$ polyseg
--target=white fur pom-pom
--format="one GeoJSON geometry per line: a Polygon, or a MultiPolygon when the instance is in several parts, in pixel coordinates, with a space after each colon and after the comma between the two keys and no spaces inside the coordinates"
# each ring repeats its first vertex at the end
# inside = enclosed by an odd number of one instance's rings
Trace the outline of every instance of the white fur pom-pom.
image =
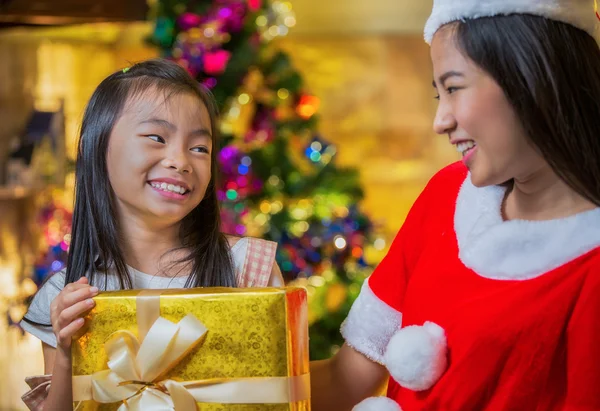
{"type": "Polygon", "coordinates": [[[384,356],[384,362],[392,377],[403,387],[416,391],[422,391],[431,388],[447,368],[447,350],[445,332],[440,326],[431,322],[425,322],[423,326],[409,326],[401,329],[391,338],[384,356]]]}
{"type": "Polygon", "coordinates": [[[386,397],[371,397],[364,400],[355,406],[351,411],[402,411],[401,407],[397,403],[391,399],[386,397]]]}

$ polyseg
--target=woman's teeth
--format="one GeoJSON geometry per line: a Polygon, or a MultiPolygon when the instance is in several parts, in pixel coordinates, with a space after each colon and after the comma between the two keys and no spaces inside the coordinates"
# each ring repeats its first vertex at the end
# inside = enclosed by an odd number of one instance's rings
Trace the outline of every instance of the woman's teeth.
{"type": "Polygon", "coordinates": [[[456,145],[457,151],[463,155],[464,156],[468,150],[476,146],[476,144],[472,141],[464,141],[466,142],[461,142],[457,144],[456,145]]]}
{"type": "Polygon", "coordinates": [[[184,194],[186,191],[186,189],[177,185],[169,184],[162,182],[163,183],[156,182],[152,182],[151,185],[153,187],[164,191],[168,191],[180,194],[184,194]]]}

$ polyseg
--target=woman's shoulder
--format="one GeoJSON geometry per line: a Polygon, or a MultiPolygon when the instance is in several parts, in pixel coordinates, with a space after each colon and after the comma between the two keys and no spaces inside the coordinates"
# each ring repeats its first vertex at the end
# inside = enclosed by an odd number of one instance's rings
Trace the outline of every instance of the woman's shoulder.
{"type": "Polygon", "coordinates": [[[431,177],[411,208],[411,213],[413,216],[418,215],[424,217],[428,216],[430,212],[434,211],[438,215],[440,210],[452,209],[457,200],[460,190],[468,175],[468,170],[460,161],[449,165],[443,168],[437,172],[431,177]]]}
{"type": "Polygon", "coordinates": [[[443,189],[455,191],[459,188],[468,176],[468,169],[463,163],[459,161],[446,166],[437,172],[428,182],[426,190],[434,190],[438,191],[443,189]]]}

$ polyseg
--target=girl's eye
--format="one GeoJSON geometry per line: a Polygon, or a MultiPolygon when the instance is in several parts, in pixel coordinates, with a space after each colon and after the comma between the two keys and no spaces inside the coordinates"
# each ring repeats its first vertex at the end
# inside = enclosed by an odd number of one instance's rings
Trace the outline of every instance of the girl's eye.
{"type": "Polygon", "coordinates": [[[165,140],[161,137],[157,135],[148,135],[147,137],[152,140],[156,142],[164,144],[165,142],[165,140]]]}
{"type": "Polygon", "coordinates": [[[199,152],[209,154],[209,151],[207,147],[203,146],[198,146],[200,147],[194,147],[191,149],[190,150],[195,152],[199,152]]]}

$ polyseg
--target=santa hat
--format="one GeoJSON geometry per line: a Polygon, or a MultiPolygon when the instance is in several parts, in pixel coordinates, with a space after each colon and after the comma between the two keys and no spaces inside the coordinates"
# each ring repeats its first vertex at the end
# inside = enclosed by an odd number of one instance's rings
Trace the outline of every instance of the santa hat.
{"type": "Polygon", "coordinates": [[[502,15],[519,14],[527,14],[539,16],[566,23],[585,31],[596,39],[600,39],[600,28],[599,19],[596,13],[596,0],[434,0],[432,12],[425,26],[424,33],[425,41],[430,44],[435,33],[442,25],[457,21],[502,15]]]}

